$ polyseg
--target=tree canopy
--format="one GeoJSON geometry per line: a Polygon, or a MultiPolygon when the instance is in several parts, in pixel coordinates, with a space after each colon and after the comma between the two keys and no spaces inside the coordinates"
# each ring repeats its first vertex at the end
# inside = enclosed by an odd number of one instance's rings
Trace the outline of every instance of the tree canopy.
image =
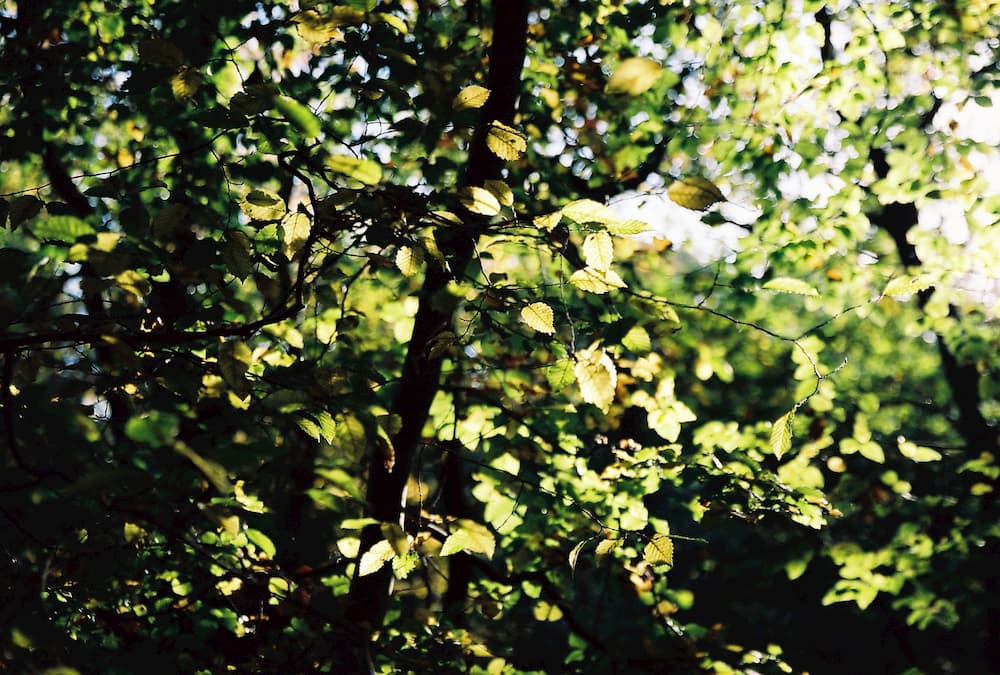
{"type": "Polygon", "coordinates": [[[0,667],[19,672],[474,672],[1000,673],[997,477],[1000,370],[1000,183],[996,115],[1000,13],[996,0],[827,1],[403,0],[68,1],[4,3],[0,16],[0,569],[0,667]]]}

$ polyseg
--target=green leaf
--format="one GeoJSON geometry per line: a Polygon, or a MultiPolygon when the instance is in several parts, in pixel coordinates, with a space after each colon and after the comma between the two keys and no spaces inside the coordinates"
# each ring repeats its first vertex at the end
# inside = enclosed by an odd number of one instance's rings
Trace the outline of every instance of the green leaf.
{"type": "Polygon", "coordinates": [[[668,197],[677,204],[685,208],[698,211],[702,211],[717,203],[726,201],[725,197],[714,183],[700,177],[688,177],[671,183],[667,192],[668,197]]]}
{"type": "Polygon", "coordinates": [[[129,417],[125,425],[125,435],[132,440],[155,448],[164,446],[173,442],[179,430],[180,425],[178,417],[173,414],[155,411],[151,411],[141,415],[129,417]]]}
{"type": "Polygon", "coordinates": [[[480,187],[466,187],[459,190],[459,200],[462,205],[471,212],[487,216],[494,216],[499,214],[501,209],[500,203],[494,195],[489,191],[480,187]]]}
{"type": "MultiPolygon", "coordinates": [[[[36,197],[32,195],[22,195],[14,199],[10,204],[9,211],[10,226],[12,230],[17,229],[18,226],[36,216],[40,211],[43,205],[41,201],[36,197]]],[[[68,241],[73,241],[75,238],[68,241]]]]}
{"type": "Polygon", "coordinates": [[[261,531],[251,528],[244,529],[244,531],[248,539],[252,543],[263,553],[266,558],[270,559],[274,557],[276,553],[276,547],[272,540],[261,531]]]}
{"type": "Polygon", "coordinates": [[[411,539],[398,523],[381,523],[380,526],[383,536],[392,548],[396,556],[404,556],[410,551],[411,539]]]}
{"type": "Polygon", "coordinates": [[[248,346],[240,340],[234,339],[220,345],[218,357],[219,370],[228,386],[242,398],[251,392],[252,388],[251,383],[247,381],[245,376],[253,360],[252,353],[248,346]]]}
{"type": "Polygon", "coordinates": [[[493,121],[487,133],[486,140],[487,147],[499,158],[505,160],[516,160],[527,150],[527,141],[525,136],[513,128],[498,121],[493,121]]]}
{"type": "Polygon", "coordinates": [[[932,287],[934,283],[928,275],[913,276],[904,275],[893,278],[887,285],[882,295],[895,297],[912,295],[932,287]]]}
{"type": "Polygon", "coordinates": [[[457,111],[468,109],[480,108],[486,101],[491,93],[489,89],[483,87],[478,85],[471,85],[461,90],[455,97],[452,103],[453,109],[457,111]]]}
{"type": "Polygon", "coordinates": [[[253,272],[253,264],[251,258],[252,246],[250,238],[244,232],[237,230],[227,230],[223,244],[222,253],[223,260],[230,272],[241,281],[246,279],[253,272]]]}
{"type": "Polygon", "coordinates": [[[30,226],[31,233],[40,240],[51,240],[71,243],[83,236],[92,235],[97,232],[90,224],[76,217],[67,215],[58,215],[45,218],[30,226]]]}
{"type": "Polygon", "coordinates": [[[546,303],[540,302],[536,302],[523,307],[520,313],[521,320],[535,330],[542,333],[551,335],[555,332],[554,323],[554,315],[553,311],[546,303]]]}
{"type": "Polygon", "coordinates": [[[364,185],[376,185],[381,182],[383,174],[381,165],[373,160],[345,155],[332,155],[326,161],[327,166],[336,172],[341,174],[364,185]]]}
{"type": "Polygon", "coordinates": [[[495,550],[495,540],[492,534],[486,526],[467,519],[460,519],[455,523],[459,529],[449,535],[444,542],[440,551],[440,556],[447,556],[462,551],[473,553],[482,553],[488,558],[492,558],[495,550]]]}
{"type": "Polygon", "coordinates": [[[650,59],[637,57],[627,59],[619,65],[609,79],[605,90],[611,94],[621,94],[636,96],[645,92],[653,86],[659,78],[663,68],[660,64],[650,59]]]}
{"type": "Polygon", "coordinates": [[[233,493],[233,487],[228,478],[228,471],[216,461],[205,458],[182,441],[176,441],[173,446],[174,451],[186,458],[199,469],[217,491],[228,496],[233,493]]]}
{"type": "Polygon", "coordinates": [[[674,543],[668,534],[655,534],[646,545],[643,552],[643,560],[652,565],[658,565],[663,564],[673,567],[674,543]]]}
{"type": "Polygon", "coordinates": [[[182,65],[184,61],[183,52],[171,41],[159,38],[140,41],[138,47],[140,61],[152,65],[176,68],[182,65]]]}
{"type": "Polygon", "coordinates": [[[777,277],[765,283],[762,288],[769,290],[786,293],[810,296],[819,296],[818,291],[808,283],[797,279],[785,277],[777,277]]]}
{"type": "Polygon", "coordinates": [[[915,462],[932,462],[942,460],[942,454],[936,450],[928,447],[920,446],[900,436],[897,440],[899,452],[908,459],[915,462]]]}
{"type": "Polygon", "coordinates": [[[279,95],[274,98],[274,106],[282,116],[296,128],[307,139],[314,139],[319,136],[322,130],[321,122],[310,108],[285,95],[279,95]]]}
{"type": "Polygon", "coordinates": [[[775,457],[780,460],[787,451],[791,448],[792,432],[792,421],[794,417],[794,411],[790,411],[773,422],[770,437],[770,448],[775,457]]]}
{"type": "Polygon", "coordinates": [[[240,203],[241,208],[251,220],[262,221],[280,220],[287,210],[284,200],[272,192],[260,189],[250,191],[240,203]]]}

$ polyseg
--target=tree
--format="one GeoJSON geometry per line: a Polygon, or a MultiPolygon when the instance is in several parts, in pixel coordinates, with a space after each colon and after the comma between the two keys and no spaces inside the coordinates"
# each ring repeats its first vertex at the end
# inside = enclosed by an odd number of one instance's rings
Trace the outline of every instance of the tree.
{"type": "Polygon", "coordinates": [[[5,666],[23,671],[468,672],[995,672],[1000,659],[997,595],[997,310],[998,190],[987,178],[997,152],[964,118],[994,102],[1000,28],[995,3],[702,3],[349,1],[83,3],[8,3],[3,13],[0,335],[4,472],[0,485],[5,603],[2,616],[5,666]],[[738,245],[704,258],[690,241],[669,242],[653,216],[633,218],[621,197],[700,212],[699,238],[740,231],[738,245]]]}

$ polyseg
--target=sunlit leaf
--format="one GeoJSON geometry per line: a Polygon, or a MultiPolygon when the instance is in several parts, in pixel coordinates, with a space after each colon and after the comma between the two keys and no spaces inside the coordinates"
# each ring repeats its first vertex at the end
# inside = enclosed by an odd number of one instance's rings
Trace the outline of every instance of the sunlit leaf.
{"type": "Polygon", "coordinates": [[[492,193],[503,206],[510,207],[514,206],[514,196],[510,187],[502,181],[490,179],[485,181],[483,187],[492,193]]]}
{"type": "Polygon", "coordinates": [[[533,224],[540,229],[547,231],[552,231],[559,223],[563,215],[561,210],[542,216],[538,216],[533,219],[533,224]]]}
{"type": "Polygon", "coordinates": [[[719,202],[727,201],[719,189],[712,182],[700,177],[688,177],[673,182],[669,187],[667,193],[671,200],[682,207],[698,211],[702,211],[719,202]]]}
{"type": "Polygon", "coordinates": [[[254,189],[249,192],[244,199],[240,201],[240,206],[246,215],[253,220],[264,221],[278,220],[286,213],[287,209],[284,200],[272,192],[261,189],[254,189]]]}
{"type": "Polygon", "coordinates": [[[617,370],[609,355],[596,345],[588,349],[579,351],[575,353],[576,360],[574,371],[579,384],[582,398],[606,414],[615,396],[615,389],[617,382],[617,370]]]}
{"type": "Polygon", "coordinates": [[[294,259],[296,255],[302,248],[308,240],[312,225],[310,218],[305,213],[297,212],[285,214],[281,222],[283,235],[282,244],[283,253],[290,260],[294,259]]]}
{"type": "Polygon", "coordinates": [[[636,235],[651,231],[653,229],[651,225],[644,221],[636,219],[630,219],[626,220],[617,220],[607,223],[607,229],[612,234],[622,236],[636,235]]]}
{"type": "Polygon", "coordinates": [[[673,566],[673,558],[674,548],[673,541],[668,534],[655,534],[649,541],[644,548],[643,553],[643,560],[652,565],[657,565],[662,564],[673,566]]]}
{"type": "Polygon", "coordinates": [[[819,296],[818,291],[811,285],[801,280],[787,277],[777,277],[766,282],[763,286],[764,289],[786,293],[810,296],[819,296]]]}
{"type": "Polygon", "coordinates": [[[371,548],[362,555],[358,565],[358,576],[366,576],[372,574],[378,571],[383,567],[385,563],[393,559],[396,554],[391,543],[383,539],[374,544],[371,548]]]}
{"type": "Polygon", "coordinates": [[[546,303],[540,302],[536,302],[523,307],[520,313],[521,320],[536,331],[546,334],[552,334],[555,332],[554,323],[554,315],[553,311],[546,303]]]}
{"type": "Polygon", "coordinates": [[[398,269],[402,272],[404,276],[410,277],[418,274],[423,261],[423,255],[420,249],[413,248],[406,246],[400,247],[395,256],[395,263],[398,269]]]}
{"type": "Polygon", "coordinates": [[[583,291],[598,294],[603,294],[617,288],[625,288],[626,284],[616,272],[610,269],[601,270],[588,267],[582,270],[578,270],[571,275],[569,280],[572,285],[583,291]]]}
{"type": "Polygon", "coordinates": [[[794,416],[794,411],[790,411],[779,418],[772,425],[770,437],[770,448],[775,457],[780,460],[785,453],[791,448],[792,432],[792,420],[794,416]]]}
{"type": "Polygon", "coordinates": [[[60,215],[46,217],[31,225],[29,229],[38,239],[60,241],[70,243],[83,236],[94,234],[95,230],[90,224],[76,217],[68,215],[60,215]]]}
{"type": "Polygon", "coordinates": [[[345,155],[331,155],[326,162],[328,167],[340,174],[366,185],[376,185],[381,182],[383,173],[381,165],[373,160],[345,155]]]}
{"type": "Polygon", "coordinates": [[[174,74],[171,78],[171,88],[175,97],[180,100],[185,100],[192,97],[199,89],[203,81],[203,77],[200,71],[196,68],[188,66],[182,66],[174,74]]]}
{"type": "Polygon", "coordinates": [[[915,462],[933,462],[942,459],[942,454],[932,448],[917,445],[901,436],[897,440],[899,452],[905,457],[915,462]]]}
{"type": "Polygon", "coordinates": [[[492,558],[495,550],[495,538],[486,526],[467,519],[459,519],[455,524],[458,528],[447,537],[441,548],[440,555],[447,556],[462,551],[473,553],[482,553],[488,558],[492,558]]]}
{"type": "Polygon", "coordinates": [[[579,556],[583,549],[592,539],[585,539],[574,546],[568,556],[568,561],[572,571],[576,571],[575,570],[579,556]]]}
{"type": "Polygon", "coordinates": [[[659,78],[664,67],[651,59],[635,57],[624,60],[615,70],[609,79],[606,88],[607,92],[613,94],[624,94],[634,96],[642,94],[654,85],[659,78]]]}
{"type": "Polygon", "coordinates": [[[920,292],[934,286],[933,282],[928,275],[911,276],[903,275],[894,278],[887,284],[882,295],[896,297],[901,296],[905,296],[920,292]]]}
{"type": "Polygon", "coordinates": [[[582,199],[569,202],[562,210],[562,214],[574,221],[580,224],[595,223],[604,224],[616,221],[617,219],[613,211],[608,207],[598,202],[588,199],[582,199]]]}
{"type": "Polygon", "coordinates": [[[587,235],[583,243],[582,250],[584,259],[590,269],[591,268],[606,273],[609,269],[614,259],[613,252],[613,245],[611,237],[607,232],[603,230],[587,235]]]}
{"type": "Polygon", "coordinates": [[[524,135],[515,129],[495,120],[487,133],[486,142],[488,148],[502,160],[514,160],[520,157],[527,149],[527,141],[524,135]]]}
{"type": "Polygon", "coordinates": [[[462,205],[471,212],[487,216],[494,216],[499,214],[501,209],[500,203],[494,195],[489,191],[481,187],[464,187],[459,192],[459,200],[462,205]]]}
{"type": "Polygon", "coordinates": [[[452,103],[453,110],[461,110],[481,107],[486,101],[490,94],[490,90],[478,85],[471,85],[461,90],[455,97],[452,103]]]}

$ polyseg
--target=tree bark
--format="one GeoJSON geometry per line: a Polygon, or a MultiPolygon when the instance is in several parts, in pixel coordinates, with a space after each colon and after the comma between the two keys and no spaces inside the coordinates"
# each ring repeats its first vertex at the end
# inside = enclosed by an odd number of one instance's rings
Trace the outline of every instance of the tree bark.
{"type": "MultiPolygon", "coordinates": [[[[471,262],[476,242],[487,222],[479,217],[465,219],[470,226],[447,236],[438,236],[438,242],[449,264],[447,269],[430,260],[420,294],[420,301],[395,400],[391,412],[399,417],[402,425],[392,439],[392,449],[375,449],[371,454],[368,471],[367,499],[369,515],[382,523],[401,522],[406,495],[405,491],[415,453],[419,446],[431,403],[439,388],[443,356],[432,352],[432,340],[451,325],[453,304],[445,301],[447,282],[461,274],[471,262]]],[[[486,179],[500,179],[504,162],[488,149],[485,139],[492,121],[512,124],[521,81],[521,73],[526,52],[528,0],[506,0],[493,3],[493,41],[490,49],[487,87],[491,93],[481,110],[480,123],[473,138],[462,186],[481,186],[486,179]]],[[[388,607],[392,578],[391,566],[386,565],[377,572],[364,576],[354,575],[348,599],[348,616],[371,637],[381,626],[388,607]]],[[[380,527],[372,524],[362,531],[360,550],[362,554],[383,538],[380,527]]],[[[364,662],[370,663],[366,653],[364,662]]]]}

